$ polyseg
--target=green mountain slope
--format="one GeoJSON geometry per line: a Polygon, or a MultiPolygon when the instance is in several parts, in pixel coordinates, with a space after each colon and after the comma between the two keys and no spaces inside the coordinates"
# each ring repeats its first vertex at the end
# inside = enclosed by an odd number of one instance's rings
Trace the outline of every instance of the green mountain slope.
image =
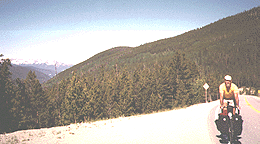
{"type": "Polygon", "coordinates": [[[103,65],[108,64],[112,66],[112,65],[116,64],[121,57],[129,53],[133,48],[129,47],[116,47],[99,53],[85,61],[82,62],[68,69],[61,72],[55,77],[51,79],[44,84],[44,86],[49,86],[57,82],[57,81],[61,81],[62,79],[71,78],[74,72],[78,74],[83,75],[89,72],[90,73],[95,72],[103,63],[103,65]]]}
{"type": "Polygon", "coordinates": [[[259,46],[260,32],[260,7],[258,7],[220,20],[201,28],[196,29],[174,37],[160,40],[142,45],[134,48],[122,47],[113,48],[100,53],[85,61],[61,73],[55,78],[48,81],[45,86],[51,85],[58,81],[72,76],[72,71],[78,74],[83,75],[87,73],[92,73],[98,70],[101,65],[104,65],[111,69],[116,63],[119,68],[126,64],[128,68],[131,71],[141,65],[148,67],[156,62],[163,63],[167,63],[176,50],[181,50],[200,67],[200,74],[206,77],[210,75],[218,75],[222,77],[226,74],[230,74],[234,77],[234,81],[240,86],[260,87],[258,83],[260,79],[259,71],[260,67],[257,63],[260,59],[260,50],[259,46]]]}

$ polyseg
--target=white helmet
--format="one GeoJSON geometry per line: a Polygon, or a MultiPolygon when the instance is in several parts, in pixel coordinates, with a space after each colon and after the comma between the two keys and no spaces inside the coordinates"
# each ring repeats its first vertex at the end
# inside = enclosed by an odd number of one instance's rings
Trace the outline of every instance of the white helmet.
{"type": "Polygon", "coordinates": [[[226,75],[224,78],[225,80],[230,81],[232,80],[232,77],[230,75],[226,75]]]}

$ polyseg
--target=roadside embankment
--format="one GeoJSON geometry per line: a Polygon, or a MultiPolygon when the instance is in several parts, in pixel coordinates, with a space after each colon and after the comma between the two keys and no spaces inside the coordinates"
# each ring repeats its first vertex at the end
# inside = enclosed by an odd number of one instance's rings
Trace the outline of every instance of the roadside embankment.
{"type": "Polygon", "coordinates": [[[212,142],[209,136],[207,123],[207,119],[211,109],[219,103],[217,100],[213,102],[194,105],[186,108],[151,114],[126,117],[122,117],[115,119],[106,120],[89,123],[81,123],[58,127],[18,131],[13,133],[0,135],[0,143],[12,143],[10,142],[19,143],[98,143],[96,144],[105,143],[107,144],[112,143],[127,143],[125,144],[139,143],[203,143],[207,144],[212,142]]]}

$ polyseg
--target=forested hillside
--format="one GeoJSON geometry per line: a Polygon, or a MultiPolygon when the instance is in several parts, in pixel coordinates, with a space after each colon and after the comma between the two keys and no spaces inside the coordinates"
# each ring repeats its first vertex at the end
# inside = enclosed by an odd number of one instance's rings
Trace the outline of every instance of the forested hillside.
{"type": "MultiPolygon", "coordinates": [[[[72,76],[71,72],[73,71],[78,74],[82,75],[88,72],[97,71],[101,65],[105,65],[108,68],[112,68],[116,63],[119,68],[126,65],[130,71],[136,68],[141,63],[148,68],[156,63],[166,64],[172,57],[176,50],[179,50],[185,53],[187,57],[194,61],[199,68],[201,76],[208,80],[209,78],[213,77],[218,80],[222,79],[224,75],[229,74],[233,76],[235,82],[239,87],[243,86],[260,88],[259,79],[260,81],[260,75],[259,71],[260,67],[258,63],[260,59],[259,37],[260,25],[260,7],[258,7],[220,20],[198,29],[190,31],[178,36],[166,39],[159,40],[154,42],[145,44],[134,48],[124,47],[113,48],[96,55],[89,59],[63,72],[55,78],[48,81],[44,86],[49,86],[62,79],[71,77],[72,76]]],[[[214,83],[210,84],[215,86],[214,83]]]]}
{"type": "Polygon", "coordinates": [[[101,65],[105,65],[110,66],[110,68],[118,62],[122,56],[128,53],[133,48],[129,47],[115,47],[97,54],[94,56],[85,61],[78,64],[64,71],[59,73],[56,77],[48,81],[43,85],[46,86],[50,86],[64,79],[72,77],[72,72],[74,72],[80,75],[83,75],[89,72],[90,73],[94,73],[98,70],[101,65]]]}
{"type": "Polygon", "coordinates": [[[204,98],[199,87],[202,83],[198,78],[199,73],[196,65],[186,57],[184,53],[175,52],[170,61],[167,65],[163,65],[156,63],[151,67],[148,68],[140,64],[141,69],[136,69],[132,71],[128,71],[127,65],[120,69],[116,64],[110,71],[103,64],[95,75],[88,73],[84,75],[78,75],[72,71],[72,77],[64,80],[51,87],[42,88],[34,72],[30,71],[25,80],[17,79],[15,84],[11,82],[10,74],[7,67],[12,64],[7,60],[1,60],[1,96],[1,114],[5,118],[1,120],[1,127],[0,132],[8,132],[19,129],[35,128],[56,126],[85,121],[91,121],[95,120],[113,118],[121,116],[128,116],[137,114],[150,113],[156,111],[188,106],[193,104],[202,102],[204,98]]]}
{"type": "Polygon", "coordinates": [[[171,38],[160,40],[133,48],[129,47],[116,47],[100,53],[83,62],[68,69],[58,74],[42,86],[41,85],[34,72],[30,71],[25,79],[17,79],[15,83],[10,79],[11,75],[9,68],[11,64],[10,60],[4,58],[0,62],[0,114],[2,118],[0,121],[0,133],[14,131],[20,129],[47,127],[65,125],[72,123],[140,114],[169,109],[187,106],[198,103],[205,102],[203,85],[206,81],[210,86],[208,93],[213,99],[217,98],[219,84],[223,81],[223,77],[227,74],[232,75],[234,82],[239,86],[254,87],[252,88],[260,89],[259,83],[260,79],[259,66],[257,62],[260,60],[259,36],[260,26],[260,7],[232,16],[225,18],[201,28],[187,32],[181,35],[171,38]]]}

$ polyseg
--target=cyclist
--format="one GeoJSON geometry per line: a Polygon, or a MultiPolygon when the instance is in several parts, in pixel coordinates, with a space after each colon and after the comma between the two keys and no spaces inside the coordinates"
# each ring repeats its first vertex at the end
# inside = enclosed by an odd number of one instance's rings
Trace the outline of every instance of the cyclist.
{"type": "MultiPolygon", "coordinates": [[[[225,101],[224,103],[224,99],[230,101],[230,99],[232,104],[232,100],[234,105],[234,106],[238,108],[239,109],[240,109],[239,105],[238,88],[233,82],[232,84],[232,77],[230,75],[226,75],[224,78],[225,82],[223,83],[219,86],[220,100],[220,106],[221,110],[224,106],[227,106],[227,102],[225,101]]],[[[224,108],[223,110],[224,112],[227,111],[227,108],[224,108]]],[[[233,114],[235,114],[235,107],[233,110],[233,114]]]]}

